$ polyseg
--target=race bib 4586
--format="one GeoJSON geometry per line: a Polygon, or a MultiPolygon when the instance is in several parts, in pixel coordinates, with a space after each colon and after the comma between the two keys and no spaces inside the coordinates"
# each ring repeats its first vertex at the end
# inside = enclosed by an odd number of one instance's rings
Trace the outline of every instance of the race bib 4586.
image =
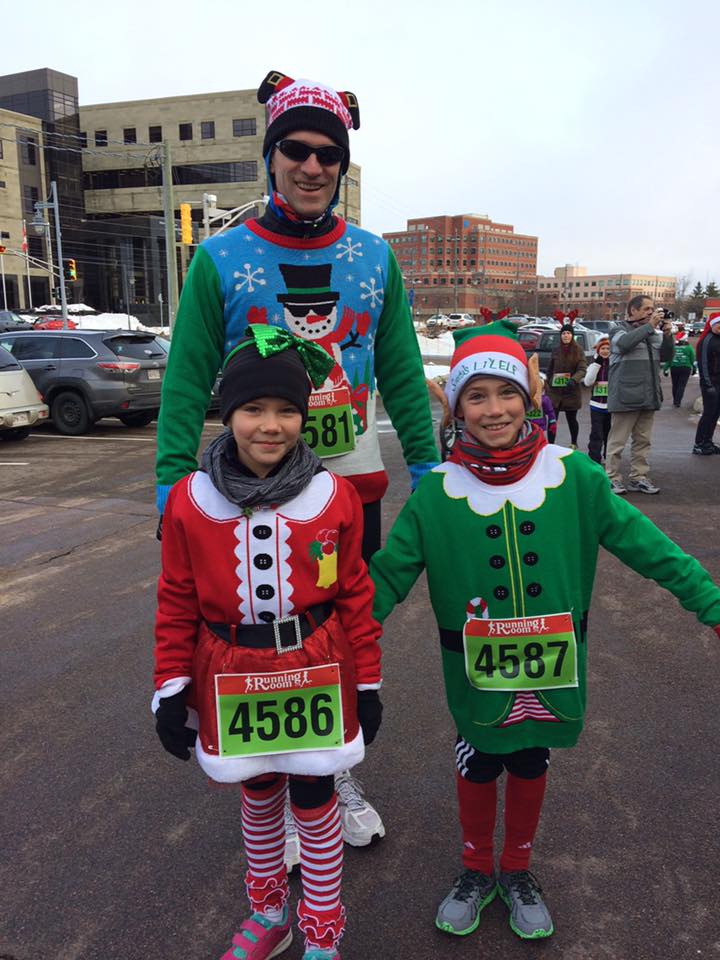
{"type": "Polygon", "coordinates": [[[344,735],[339,664],[319,666],[259,674],[225,674],[215,676],[219,745],[220,757],[247,757],[281,753],[338,748],[344,744],[344,735]]]}
{"type": "Polygon", "coordinates": [[[466,622],[463,632],[466,674],[470,683],[477,689],[491,691],[529,691],[578,686],[577,667],[577,649],[571,614],[563,613],[533,617],[500,619],[472,618],[466,622]]]}

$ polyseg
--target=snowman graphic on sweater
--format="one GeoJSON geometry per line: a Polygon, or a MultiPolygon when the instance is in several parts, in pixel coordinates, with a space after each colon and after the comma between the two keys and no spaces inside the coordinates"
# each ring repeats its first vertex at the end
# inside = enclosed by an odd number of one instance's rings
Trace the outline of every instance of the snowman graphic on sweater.
{"type": "Polygon", "coordinates": [[[331,283],[332,263],[312,265],[278,264],[288,292],[276,294],[284,309],[284,319],[290,332],[304,339],[316,342],[335,360],[335,366],[330,372],[325,386],[331,388],[346,387],[350,390],[350,384],[342,365],[342,343],[349,337],[349,345],[357,343],[358,337],[367,334],[371,320],[369,313],[356,314],[349,306],[343,309],[342,317],[338,324],[338,310],[339,292],[332,290],[331,283]],[[356,325],[356,332],[351,335],[352,327],[356,325]]]}

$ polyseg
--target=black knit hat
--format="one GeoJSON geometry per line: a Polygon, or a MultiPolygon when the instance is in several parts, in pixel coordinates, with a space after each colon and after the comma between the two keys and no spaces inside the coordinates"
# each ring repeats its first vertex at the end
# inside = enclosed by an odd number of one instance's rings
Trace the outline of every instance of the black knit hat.
{"type": "Polygon", "coordinates": [[[303,427],[308,415],[308,401],[311,385],[306,368],[297,350],[290,349],[262,358],[252,337],[246,337],[237,345],[243,347],[232,354],[224,369],[220,389],[220,411],[223,423],[227,424],[234,410],[246,403],[261,397],[278,397],[286,400],[298,407],[302,415],[303,427]]]}
{"type": "Polygon", "coordinates": [[[267,104],[268,122],[262,150],[266,158],[277,142],[296,130],[311,130],[325,134],[346,150],[340,173],[345,174],[349,166],[350,156],[348,129],[359,129],[360,121],[358,104],[355,95],[349,92],[339,92],[313,81],[295,80],[277,71],[270,71],[258,89],[257,96],[259,103],[267,104]]]}

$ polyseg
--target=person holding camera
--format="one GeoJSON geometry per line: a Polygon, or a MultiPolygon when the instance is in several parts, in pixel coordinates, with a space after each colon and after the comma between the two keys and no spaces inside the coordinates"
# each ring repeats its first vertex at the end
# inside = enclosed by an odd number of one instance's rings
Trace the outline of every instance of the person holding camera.
{"type": "Polygon", "coordinates": [[[613,415],[607,446],[606,471],[614,493],[640,492],[646,494],[657,494],[661,490],[651,480],[649,474],[649,458],[652,428],[655,411],[661,407],[663,398],[660,377],[660,364],[672,360],[674,349],[670,320],[664,308],[655,308],[653,300],[645,295],[638,295],[629,300],[626,320],[620,322],[612,337],[608,381],[608,411],[613,415]],[[627,486],[623,483],[620,467],[623,451],[630,437],[632,441],[630,474],[627,486]]]}

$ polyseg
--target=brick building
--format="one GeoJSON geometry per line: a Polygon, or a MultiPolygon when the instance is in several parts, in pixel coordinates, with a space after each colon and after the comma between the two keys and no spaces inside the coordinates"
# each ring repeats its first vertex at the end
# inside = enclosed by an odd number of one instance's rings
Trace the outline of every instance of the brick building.
{"type": "Polygon", "coordinates": [[[576,309],[588,317],[602,318],[625,314],[628,301],[633,297],[640,294],[649,296],[659,304],[670,308],[676,298],[677,281],[675,277],[634,273],[630,272],[611,274],[589,274],[586,267],[567,264],[555,269],[552,276],[537,276],[537,313],[548,314],[557,309],[576,309]]]}
{"type": "Polygon", "coordinates": [[[428,217],[408,220],[406,230],[383,233],[383,237],[390,243],[412,295],[415,316],[420,319],[438,312],[465,312],[477,316],[482,306],[497,308],[507,306],[513,307],[522,295],[535,290],[538,237],[515,233],[513,225],[493,222],[487,215],[464,214],[462,215],[428,217]]]}

